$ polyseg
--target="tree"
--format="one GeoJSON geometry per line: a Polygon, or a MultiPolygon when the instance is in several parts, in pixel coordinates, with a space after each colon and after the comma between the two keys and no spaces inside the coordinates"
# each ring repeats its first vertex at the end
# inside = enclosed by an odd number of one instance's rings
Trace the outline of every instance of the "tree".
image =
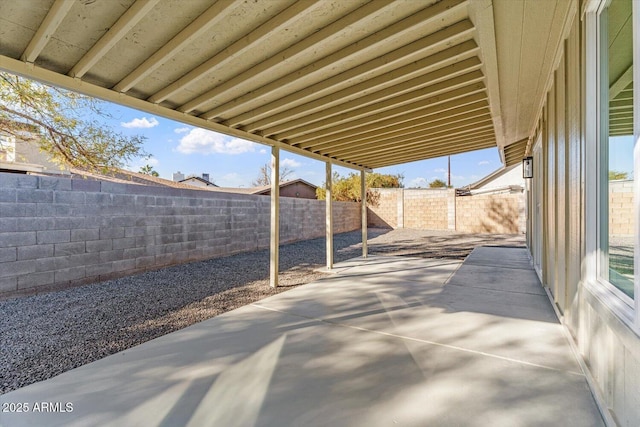
{"type": "Polygon", "coordinates": [[[145,155],[142,148],[144,137],[140,136],[129,137],[114,131],[99,120],[111,117],[104,110],[105,102],[87,96],[42,84],[5,72],[0,72],[0,132],[16,137],[16,140],[29,140],[37,142],[41,150],[49,154],[52,160],[59,164],[83,169],[105,171],[120,168],[134,159],[145,155]]]}
{"type": "Polygon", "coordinates": [[[429,188],[446,188],[447,186],[446,182],[437,178],[429,183],[429,188]]]}
{"type": "Polygon", "coordinates": [[[150,165],[148,164],[142,167],[141,167],[139,172],[143,174],[150,175],[156,177],[160,176],[159,175],[159,173],[153,169],[154,168],[150,165]]]}
{"type": "MultiPolygon", "coordinates": [[[[258,177],[252,182],[252,186],[256,187],[263,186],[271,185],[271,165],[267,163],[260,168],[258,177]]],[[[286,166],[280,168],[280,176],[279,178],[281,183],[286,181],[288,177],[292,175],[295,171],[286,166]]]]}
{"type": "MultiPolygon", "coordinates": [[[[341,177],[337,172],[334,172],[332,178],[332,200],[341,201],[352,201],[361,202],[360,179],[360,174],[352,173],[345,177],[341,177]]],[[[379,197],[379,193],[374,188],[403,188],[402,181],[404,177],[400,174],[394,175],[390,174],[370,173],[365,175],[365,177],[367,187],[366,194],[367,203],[371,205],[377,205],[379,197]]],[[[316,188],[316,195],[319,200],[326,200],[326,183],[324,183],[322,188],[316,188]]]]}
{"type": "Polygon", "coordinates": [[[608,174],[609,179],[610,181],[615,180],[624,180],[628,179],[628,172],[623,172],[612,170],[610,170],[608,174]]]}

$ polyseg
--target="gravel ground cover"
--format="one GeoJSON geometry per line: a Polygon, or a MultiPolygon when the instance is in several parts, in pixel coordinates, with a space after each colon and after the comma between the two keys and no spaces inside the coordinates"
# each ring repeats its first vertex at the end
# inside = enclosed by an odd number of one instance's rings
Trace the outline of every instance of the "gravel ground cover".
{"type": "MultiPolygon", "coordinates": [[[[269,252],[265,250],[181,265],[81,287],[0,301],[0,394],[55,376],[66,371],[269,296],[318,279],[326,275],[313,270],[325,264],[325,239],[316,239],[280,246],[280,287],[273,289],[269,287],[269,252]]],[[[524,238],[520,235],[480,235],[430,231],[369,229],[369,253],[376,254],[464,259],[475,246],[488,245],[523,246],[524,238]]],[[[335,263],[361,255],[360,231],[338,234],[334,237],[335,263]]]]}

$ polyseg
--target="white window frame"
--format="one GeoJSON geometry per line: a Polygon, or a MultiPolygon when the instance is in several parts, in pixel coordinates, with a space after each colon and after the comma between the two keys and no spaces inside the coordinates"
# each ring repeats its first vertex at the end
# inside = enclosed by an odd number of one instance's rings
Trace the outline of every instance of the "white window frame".
{"type": "MultiPolygon", "coordinates": [[[[599,47],[600,36],[599,31],[599,17],[603,9],[609,4],[611,0],[589,0],[585,5],[584,11],[586,52],[585,68],[586,160],[585,199],[586,205],[586,234],[585,279],[584,284],[588,289],[626,324],[637,332],[640,332],[640,84],[634,84],[634,137],[635,141],[634,152],[634,201],[637,230],[635,234],[634,263],[634,299],[630,298],[610,283],[598,276],[598,267],[601,257],[599,246],[600,224],[599,220],[601,207],[599,200],[600,175],[598,154],[600,150],[600,103],[602,103],[599,79],[601,65],[599,47]],[[594,98],[597,102],[588,102],[594,98]]],[[[634,82],[640,82],[640,2],[632,0],[634,82]]]]}

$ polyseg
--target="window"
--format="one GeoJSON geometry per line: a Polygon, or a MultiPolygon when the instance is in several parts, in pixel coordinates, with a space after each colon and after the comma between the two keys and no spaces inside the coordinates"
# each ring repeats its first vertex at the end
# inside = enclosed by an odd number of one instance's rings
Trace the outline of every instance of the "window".
{"type": "Polygon", "coordinates": [[[15,138],[11,136],[5,135],[0,135],[0,161],[4,161],[11,162],[15,161],[15,138]]]}
{"type": "Polygon", "coordinates": [[[598,16],[599,106],[599,133],[597,164],[599,174],[598,199],[599,204],[598,233],[598,246],[599,250],[598,275],[600,279],[624,300],[633,305],[635,280],[634,260],[635,237],[637,230],[634,196],[635,186],[634,145],[633,58],[633,39],[632,0],[613,0],[608,3],[598,16]]]}

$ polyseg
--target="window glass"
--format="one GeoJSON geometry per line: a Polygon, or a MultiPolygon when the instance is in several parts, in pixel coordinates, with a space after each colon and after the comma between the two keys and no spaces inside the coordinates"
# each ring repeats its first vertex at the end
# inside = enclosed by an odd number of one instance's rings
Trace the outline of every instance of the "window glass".
{"type": "Polygon", "coordinates": [[[634,171],[633,160],[634,156],[633,125],[633,66],[632,0],[613,0],[600,16],[600,50],[601,70],[600,75],[601,123],[599,163],[602,171],[600,201],[601,205],[600,238],[601,259],[600,266],[600,276],[628,296],[634,298],[634,235],[636,231],[634,200],[634,171]]]}

